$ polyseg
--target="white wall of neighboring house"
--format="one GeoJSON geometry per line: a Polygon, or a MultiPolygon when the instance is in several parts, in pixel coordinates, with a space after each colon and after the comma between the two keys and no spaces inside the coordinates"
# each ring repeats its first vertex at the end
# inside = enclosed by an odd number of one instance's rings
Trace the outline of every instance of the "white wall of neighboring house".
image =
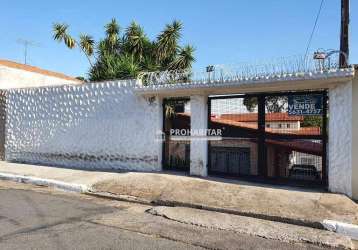
{"type": "Polygon", "coordinates": [[[293,151],[290,158],[290,164],[289,168],[296,164],[311,165],[315,167],[317,171],[321,172],[322,170],[322,157],[295,151],[293,151]]]}
{"type": "Polygon", "coordinates": [[[67,77],[60,77],[55,75],[51,75],[43,73],[40,73],[19,68],[15,68],[3,65],[0,62],[0,89],[22,88],[35,87],[48,86],[52,86],[68,84],[81,84],[81,82],[73,78],[67,77]]]}
{"type": "Polygon", "coordinates": [[[266,123],[266,127],[269,128],[275,129],[290,130],[299,130],[300,128],[300,121],[267,121],[266,123]]]}
{"type": "Polygon", "coordinates": [[[128,86],[132,82],[120,81],[122,82],[92,83],[80,86],[73,86],[47,87],[32,89],[8,90],[7,98],[6,145],[5,150],[6,160],[55,165],[70,167],[120,169],[155,171],[161,169],[160,158],[160,147],[154,146],[161,143],[157,138],[157,133],[161,128],[161,105],[157,98],[149,101],[143,97],[135,95],[133,87],[128,86]]]}

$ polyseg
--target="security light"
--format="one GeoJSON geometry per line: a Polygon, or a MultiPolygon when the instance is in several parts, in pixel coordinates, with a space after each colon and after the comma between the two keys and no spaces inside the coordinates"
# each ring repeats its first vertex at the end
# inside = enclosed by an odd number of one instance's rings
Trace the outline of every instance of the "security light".
{"type": "Polygon", "coordinates": [[[317,52],[314,52],[313,58],[316,60],[322,60],[326,59],[327,55],[325,52],[319,51],[315,51],[317,52]]]}

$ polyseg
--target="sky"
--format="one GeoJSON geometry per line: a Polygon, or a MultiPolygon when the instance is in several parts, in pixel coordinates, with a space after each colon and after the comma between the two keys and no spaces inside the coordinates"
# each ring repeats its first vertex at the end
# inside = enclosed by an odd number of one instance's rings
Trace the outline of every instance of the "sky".
{"type": "MultiPolygon", "coordinates": [[[[142,25],[149,38],[154,39],[166,24],[176,19],[182,21],[184,26],[182,34],[181,45],[190,44],[196,48],[195,55],[196,61],[193,67],[197,69],[203,68],[208,65],[223,64],[231,64],[264,60],[273,58],[304,54],[321,0],[179,0],[175,1],[155,0],[111,0],[63,0],[59,1],[41,0],[1,0],[0,17],[0,59],[6,59],[20,62],[24,61],[24,50],[22,45],[17,42],[19,38],[33,41],[37,45],[29,48],[28,53],[28,64],[74,76],[86,76],[89,66],[85,56],[78,50],[70,50],[52,39],[52,23],[57,22],[64,22],[70,25],[70,33],[76,37],[82,32],[90,34],[97,40],[104,35],[104,25],[109,22],[112,18],[116,18],[123,30],[133,19],[142,25]]],[[[319,48],[328,49],[339,49],[340,13],[340,0],[325,0],[316,31],[309,50],[313,51],[319,48]]],[[[350,62],[358,64],[358,0],[351,0],[350,53],[350,62]]]]}

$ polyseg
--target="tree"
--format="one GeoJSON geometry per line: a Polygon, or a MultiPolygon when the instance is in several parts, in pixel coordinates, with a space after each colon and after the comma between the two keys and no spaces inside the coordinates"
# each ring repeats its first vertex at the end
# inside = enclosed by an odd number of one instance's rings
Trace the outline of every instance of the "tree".
{"type": "Polygon", "coordinates": [[[67,30],[69,26],[66,24],[61,24],[55,23],[53,26],[53,38],[59,42],[64,42],[67,47],[71,49],[76,48],[74,47],[78,46],[86,56],[88,60],[90,65],[92,66],[92,63],[90,57],[92,56],[93,52],[94,41],[92,37],[88,35],[84,34],[80,34],[79,42],[67,33],[67,30]]]}
{"type": "Polygon", "coordinates": [[[187,45],[181,47],[179,43],[183,26],[181,22],[175,20],[171,23],[166,25],[162,32],[152,41],[148,38],[141,26],[135,22],[132,22],[121,35],[121,28],[114,18],[109,23],[105,25],[105,37],[97,42],[89,35],[85,34],[81,34],[78,41],[67,32],[69,27],[66,23],[60,24],[56,22],[53,26],[53,36],[54,40],[64,43],[68,48],[73,49],[77,47],[84,53],[88,60],[90,65],[89,74],[89,80],[93,81],[135,78],[146,72],[174,70],[186,70],[191,68],[192,64],[195,60],[194,55],[195,50],[193,46],[187,45]]]}
{"type": "Polygon", "coordinates": [[[303,127],[318,127],[322,128],[323,122],[323,117],[318,115],[319,116],[305,116],[304,119],[303,123],[300,125],[303,127]]]}
{"type": "MultiPolygon", "coordinates": [[[[285,106],[287,103],[287,97],[283,96],[267,96],[265,100],[265,107],[267,112],[270,113],[279,113],[284,111],[285,110],[285,106]]],[[[258,99],[255,97],[245,97],[243,101],[243,103],[246,108],[249,112],[253,112],[257,107],[258,103],[258,99]]]]}

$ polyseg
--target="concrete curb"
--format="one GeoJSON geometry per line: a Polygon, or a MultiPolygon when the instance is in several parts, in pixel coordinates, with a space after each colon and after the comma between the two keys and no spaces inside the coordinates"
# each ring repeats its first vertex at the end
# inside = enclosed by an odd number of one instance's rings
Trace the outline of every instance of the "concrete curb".
{"type": "Polygon", "coordinates": [[[99,192],[89,189],[84,193],[91,196],[94,196],[100,198],[114,200],[129,202],[136,203],[144,205],[154,205],[154,203],[152,201],[143,199],[138,197],[126,195],[122,195],[114,194],[107,192],[99,192]]]}
{"type": "MultiPolygon", "coordinates": [[[[174,207],[183,207],[223,213],[248,217],[270,221],[283,223],[312,228],[330,231],[350,237],[354,241],[358,241],[358,225],[355,225],[336,221],[326,220],[322,222],[318,222],[288,218],[282,217],[265,215],[261,214],[257,214],[246,212],[239,212],[239,211],[222,208],[212,207],[195,204],[184,203],[176,201],[154,200],[148,200],[137,197],[125,195],[121,195],[105,192],[97,192],[93,190],[87,190],[86,194],[106,199],[110,199],[122,201],[131,202],[147,205],[174,207]]],[[[358,242],[356,246],[352,249],[358,249],[358,242]]]]}
{"type": "Polygon", "coordinates": [[[350,237],[352,239],[357,241],[358,239],[358,225],[355,225],[341,222],[337,221],[329,220],[324,220],[322,224],[326,230],[338,233],[339,234],[345,235],[350,237]]]}
{"type": "Polygon", "coordinates": [[[295,225],[325,230],[325,228],[321,222],[309,221],[302,219],[296,219],[284,217],[265,215],[267,214],[260,214],[248,212],[244,212],[225,208],[215,207],[198,204],[181,202],[177,201],[170,201],[158,199],[152,200],[147,200],[142,198],[125,195],[122,195],[105,192],[98,192],[94,190],[87,190],[86,194],[102,198],[122,201],[139,203],[139,204],[159,206],[176,207],[182,207],[191,208],[209,211],[229,214],[249,217],[271,221],[278,222],[295,225]]]}
{"type": "Polygon", "coordinates": [[[0,173],[0,179],[4,180],[8,180],[17,182],[35,184],[33,185],[47,186],[57,188],[62,190],[74,192],[85,193],[87,192],[89,188],[85,185],[68,183],[51,179],[46,179],[30,176],[19,175],[4,173],[0,173]]]}

